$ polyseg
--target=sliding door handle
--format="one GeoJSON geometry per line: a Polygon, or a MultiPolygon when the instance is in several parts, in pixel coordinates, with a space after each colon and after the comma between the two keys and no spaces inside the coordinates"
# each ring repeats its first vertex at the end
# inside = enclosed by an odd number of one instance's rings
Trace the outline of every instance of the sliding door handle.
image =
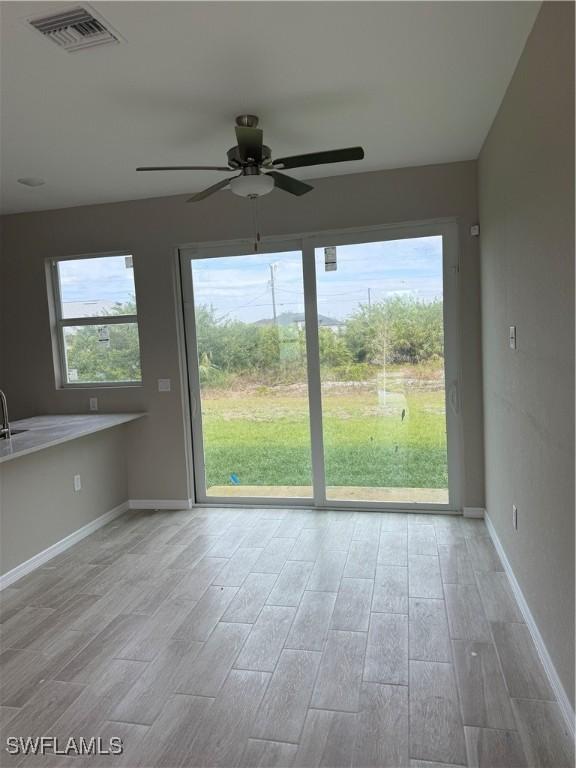
{"type": "Polygon", "coordinates": [[[456,414],[460,414],[460,401],[458,387],[457,383],[453,382],[449,388],[448,397],[449,402],[452,409],[456,414]]]}

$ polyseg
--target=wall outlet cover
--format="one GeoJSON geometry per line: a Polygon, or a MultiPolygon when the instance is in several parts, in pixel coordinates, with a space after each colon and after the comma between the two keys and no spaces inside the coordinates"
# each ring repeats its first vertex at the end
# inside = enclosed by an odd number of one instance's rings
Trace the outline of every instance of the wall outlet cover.
{"type": "Polygon", "coordinates": [[[82,488],[81,477],[78,473],[77,475],[74,475],[74,490],[75,492],[79,492],[82,488]]]}
{"type": "Polygon", "coordinates": [[[89,401],[89,407],[90,411],[98,411],[98,398],[96,397],[91,397],[89,401]]]}
{"type": "Polygon", "coordinates": [[[171,390],[171,379],[158,379],[158,391],[163,392],[170,392],[171,390]]]}

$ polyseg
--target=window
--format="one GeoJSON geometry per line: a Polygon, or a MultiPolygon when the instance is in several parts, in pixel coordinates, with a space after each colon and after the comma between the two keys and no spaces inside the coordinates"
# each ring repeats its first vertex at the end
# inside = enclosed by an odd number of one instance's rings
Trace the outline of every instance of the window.
{"type": "Polygon", "coordinates": [[[51,263],[58,352],[63,386],[85,385],[137,384],[141,382],[139,336],[132,256],[127,254],[57,260],[51,263]]]}

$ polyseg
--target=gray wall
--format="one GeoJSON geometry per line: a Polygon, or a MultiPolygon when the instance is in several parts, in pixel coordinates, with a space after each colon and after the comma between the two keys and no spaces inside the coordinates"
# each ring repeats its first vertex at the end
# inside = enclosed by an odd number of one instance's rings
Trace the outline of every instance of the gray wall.
{"type": "Polygon", "coordinates": [[[113,428],[0,464],[0,526],[1,530],[0,573],[6,572],[69,535],[127,500],[128,496],[126,466],[126,439],[132,424],[113,428]],[[73,491],[73,477],[76,473],[81,475],[82,487],[80,492],[73,491]]]}
{"type": "Polygon", "coordinates": [[[574,4],[545,2],[541,10],[481,154],[479,166],[480,196],[484,389],[487,510],[569,697],[574,700],[574,205],[574,4]],[[508,349],[509,325],[517,325],[518,351],[508,349]],[[513,531],[511,504],[519,506],[519,529],[513,531]]]}
{"type": "MultiPolygon", "coordinates": [[[[186,205],[182,196],[7,216],[2,221],[3,264],[2,291],[4,373],[0,386],[6,389],[13,418],[45,413],[87,411],[89,395],[98,394],[101,411],[147,411],[150,416],[133,426],[137,436],[129,452],[129,494],[132,499],[187,499],[190,495],[177,340],[177,314],[172,271],[174,249],[178,244],[252,236],[249,203],[225,191],[198,205],[186,205]],[[70,391],[55,388],[44,269],[45,257],[125,249],[134,255],[136,287],[141,329],[143,388],[70,391]],[[158,393],[157,378],[172,378],[172,393],[158,393]]],[[[261,225],[263,234],[287,234],[452,217],[458,218],[462,261],[460,283],[465,478],[464,505],[483,506],[484,494],[482,434],[479,269],[478,241],[469,236],[469,226],[477,220],[477,182],[475,161],[458,163],[336,177],[315,182],[316,191],[298,200],[276,191],[261,201],[261,225]]]]}

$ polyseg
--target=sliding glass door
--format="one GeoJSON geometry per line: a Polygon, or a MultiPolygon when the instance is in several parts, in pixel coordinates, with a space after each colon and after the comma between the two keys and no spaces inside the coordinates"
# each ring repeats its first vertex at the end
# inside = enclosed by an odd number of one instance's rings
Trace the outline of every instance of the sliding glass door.
{"type": "Polygon", "coordinates": [[[360,243],[315,249],[315,255],[326,496],[328,500],[448,504],[448,471],[445,404],[442,236],[432,236],[360,243]]]}
{"type": "Polygon", "coordinates": [[[197,501],[229,501],[406,508],[456,508],[459,504],[459,404],[457,382],[456,304],[457,258],[454,226],[443,225],[314,237],[288,242],[269,242],[256,254],[247,243],[182,249],[181,261],[193,428],[194,473],[197,501]]]}
{"type": "Polygon", "coordinates": [[[253,498],[313,498],[312,480],[302,254],[300,250],[252,254],[217,256],[199,256],[190,260],[189,285],[192,301],[189,305],[194,350],[192,364],[195,369],[193,389],[197,478],[200,497],[253,498]]]}

